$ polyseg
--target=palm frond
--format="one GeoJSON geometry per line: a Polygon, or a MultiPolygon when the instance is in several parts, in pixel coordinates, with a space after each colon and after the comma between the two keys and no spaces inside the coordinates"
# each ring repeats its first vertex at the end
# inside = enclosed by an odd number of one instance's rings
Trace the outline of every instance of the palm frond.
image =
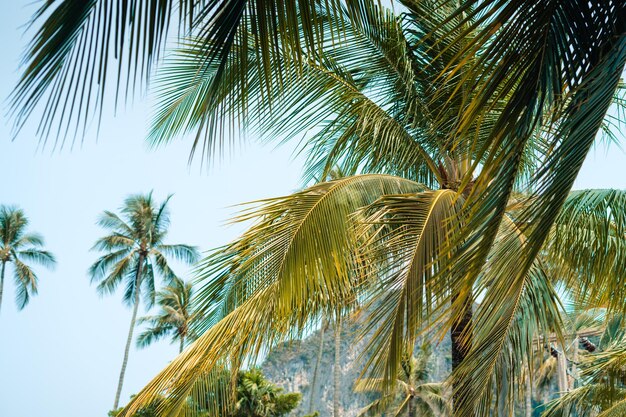
{"type": "MultiPolygon", "coordinates": [[[[44,246],[44,239],[40,234],[36,233],[26,233],[20,237],[14,244],[14,248],[21,248],[25,246],[40,247],[44,246]]],[[[0,230],[0,235],[2,233],[0,230]]]]}
{"type": "Polygon", "coordinates": [[[551,230],[546,243],[552,265],[557,268],[557,272],[562,278],[567,288],[574,289],[574,296],[584,297],[586,305],[602,305],[617,313],[625,313],[623,301],[626,297],[626,277],[621,266],[626,264],[626,192],[622,190],[581,190],[572,192],[565,202],[551,230]]]}
{"type": "MultiPolygon", "coordinates": [[[[104,278],[109,270],[117,271],[124,270],[124,265],[120,269],[116,269],[116,265],[121,261],[125,262],[125,263],[130,261],[134,255],[134,251],[127,249],[122,249],[102,256],[95,262],[91,265],[88,272],[92,284],[104,278]]],[[[122,276],[125,272],[118,272],[114,275],[118,275],[122,276]]]]}
{"type": "Polygon", "coordinates": [[[228,304],[218,306],[224,313],[224,318],[211,327],[200,329],[201,336],[150,383],[127,409],[128,413],[163,390],[174,393],[176,398],[186,397],[197,379],[211,370],[224,359],[232,361],[232,370],[248,360],[253,363],[260,353],[281,341],[300,335],[318,322],[320,314],[336,311],[354,297],[354,277],[350,276],[355,260],[355,238],[350,215],[385,194],[420,190],[423,186],[411,181],[384,175],[363,175],[319,184],[287,197],[262,201],[237,217],[237,221],[255,220],[254,226],[224,251],[216,252],[204,261],[200,268],[206,283],[198,290],[197,305],[201,309],[212,309],[224,282],[232,281],[231,297],[227,297],[228,304]]]}
{"type": "Polygon", "coordinates": [[[14,277],[16,288],[16,292],[15,296],[18,309],[23,309],[28,304],[31,295],[37,294],[37,287],[38,279],[32,268],[22,262],[18,259],[14,257],[13,261],[14,267],[14,277]]]}
{"type": "Polygon", "coordinates": [[[19,258],[29,262],[34,262],[50,269],[54,268],[56,264],[56,260],[53,254],[48,251],[37,249],[26,249],[24,250],[16,251],[15,253],[19,258]]]}
{"type": "Polygon", "coordinates": [[[155,248],[165,256],[174,259],[179,260],[187,264],[192,264],[196,263],[199,259],[198,247],[184,244],[179,244],[167,245],[161,244],[155,248]]]}
{"type": "Polygon", "coordinates": [[[372,236],[366,241],[367,249],[362,258],[369,264],[376,266],[369,271],[371,297],[368,304],[374,307],[363,329],[363,335],[373,331],[373,336],[364,352],[369,357],[367,364],[370,376],[384,379],[390,390],[397,379],[402,359],[413,352],[417,335],[423,325],[436,320],[434,312],[448,296],[445,283],[434,279],[440,271],[439,255],[446,244],[448,235],[461,226],[453,222],[462,204],[456,200],[456,192],[448,190],[422,192],[411,195],[384,196],[365,210],[367,214],[362,223],[362,232],[372,236]]]}

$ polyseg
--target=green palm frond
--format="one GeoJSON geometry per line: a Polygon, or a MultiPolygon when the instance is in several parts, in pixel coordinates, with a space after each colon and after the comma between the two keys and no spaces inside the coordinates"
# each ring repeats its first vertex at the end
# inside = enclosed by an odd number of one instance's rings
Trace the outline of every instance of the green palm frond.
{"type": "Polygon", "coordinates": [[[436,280],[441,269],[439,255],[445,246],[448,235],[460,227],[454,220],[462,204],[456,200],[456,192],[450,190],[423,191],[412,195],[384,196],[365,210],[367,214],[362,223],[362,232],[371,236],[366,243],[368,249],[363,256],[366,262],[379,266],[370,270],[371,294],[369,305],[374,306],[362,334],[373,332],[374,336],[364,352],[370,355],[367,364],[371,375],[385,380],[390,388],[397,379],[402,359],[407,354],[412,353],[418,332],[426,322],[435,322],[433,315],[437,305],[443,303],[449,296],[444,282],[436,280]]]}
{"type": "Polygon", "coordinates": [[[626,277],[621,266],[626,264],[626,192],[622,190],[580,190],[571,193],[562,208],[549,235],[546,243],[552,264],[558,269],[557,273],[563,278],[566,287],[573,289],[576,296],[588,305],[604,306],[618,313],[624,313],[626,277]]]}
{"type": "Polygon", "coordinates": [[[475,311],[471,328],[465,330],[465,338],[469,352],[460,367],[452,375],[455,386],[455,412],[466,413],[474,412],[478,415],[487,415],[491,407],[495,387],[508,386],[507,397],[497,399],[511,406],[516,382],[523,373],[523,359],[531,363],[534,336],[555,332],[561,338],[560,302],[550,279],[538,259],[521,280],[515,271],[508,269],[512,258],[525,243],[525,237],[515,222],[505,216],[505,221],[474,291],[483,298],[475,311]]]}
{"type": "Polygon", "coordinates": [[[31,295],[37,294],[37,289],[38,279],[35,273],[29,266],[14,258],[13,260],[14,270],[14,277],[16,288],[16,302],[19,309],[23,309],[28,304],[31,295]]]}
{"type": "Polygon", "coordinates": [[[235,45],[247,56],[246,66],[234,61],[227,69],[230,76],[226,79],[216,78],[218,66],[203,59],[207,46],[200,40],[188,40],[166,65],[158,77],[156,90],[159,101],[151,135],[152,143],[159,144],[181,133],[196,132],[194,150],[202,140],[202,154],[213,153],[215,136],[235,134],[234,125],[286,140],[322,128],[307,144],[313,155],[308,174],[324,177],[335,164],[342,163],[350,173],[361,163],[371,167],[385,168],[381,172],[398,173],[416,169],[417,160],[424,163],[418,180],[430,180],[439,174],[429,152],[437,152],[437,145],[417,132],[411,125],[416,118],[402,111],[416,112],[419,105],[417,87],[413,80],[399,19],[383,9],[374,8],[372,12],[361,17],[338,8],[336,17],[322,8],[320,12],[320,25],[326,32],[327,53],[322,58],[312,54],[300,63],[286,63],[282,58],[271,61],[273,90],[269,95],[260,82],[256,44],[235,45]],[[343,29],[342,41],[333,43],[330,34],[338,23],[343,29]],[[373,143],[380,143],[378,149],[366,149],[373,143]],[[352,25],[350,19],[358,22],[352,25]]]}
{"type": "Polygon", "coordinates": [[[188,264],[192,264],[196,263],[199,259],[198,252],[198,248],[194,246],[182,244],[178,244],[174,245],[158,245],[157,250],[165,256],[174,259],[184,262],[188,264]]]}
{"type": "Polygon", "coordinates": [[[135,251],[123,250],[104,255],[95,262],[90,268],[88,272],[91,278],[92,283],[98,282],[97,290],[101,294],[112,294],[121,280],[128,274],[135,256],[135,251]]]}
{"type": "Polygon", "coordinates": [[[116,96],[127,94],[136,82],[143,84],[147,80],[153,64],[158,58],[166,38],[172,14],[179,16],[181,29],[185,27],[188,18],[192,19],[193,1],[168,1],[155,3],[146,1],[120,2],[64,0],[60,2],[47,2],[38,9],[30,24],[39,25],[24,57],[25,69],[11,96],[12,112],[15,118],[16,128],[20,129],[38,106],[45,110],[37,132],[44,140],[50,136],[57,138],[62,146],[65,137],[85,133],[87,121],[90,117],[101,113],[107,85],[106,79],[114,73],[116,96]],[[174,6],[181,6],[180,13],[174,13],[174,6]]]}
{"type": "Polygon", "coordinates": [[[243,212],[236,221],[255,220],[255,225],[224,251],[216,252],[204,261],[199,270],[208,277],[216,277],[198,289],[197,304],[201,311],[213,308],[220,308],[225,317],[208,329],[200,322],[201,337],[150,383],[136,398],[126,411],[132,413],[133,406],[150,398],[165,389],[179,398],[185,397],[197,379],[225,359],[232,360],[233,370],[247,359],[253,362],[261,352],[279,342],[297,336],[317,323],[321,313],[331,313],[354,297],[354,278],[351,274],[355,260],[356,239],[351,214],[385,194],[417,191],[424,188],[415,182],[384,175],[363,175],[322,183],[290,196],[262,201],[258,205],[243,212]],[[226,282],[231,282],[229,303],[214,307],[215,300],[226,282]]]}
{"type": "Polygon", "coordinates": [[[15,255],[19,258],[28,262],[33,262],[41,265],[46,267],[50,269],[54,268],[56,264],[56,260],[53,254],[48,251],[37,249],[26,249],[15,252],[15,255]]]}
{"type": "Polygon", "coordinates": [[[35,233],[25,233],[15,242],[14,247],[17,248],[23,248],[24,246],[41,247],[44,245],[44,241],[43,237],[39,234],[35,233]]]}
{"type": "MultiPolygon", "coordinates": [[[[191,34],[202,40],[204,51],[202,60],[216,67],[218,79],[227,79],[230,75],[225,69],[229,64],[248,65],[247,57],[237,52],[236,43],[250,43],[258,46],[258,59],[256,63],[259,81],[268,94],[272,93],[273,68],[271,62],[279,56],[289,65],[299,65],[310,55],[321,54],[325,42],[339,43],[342,39],[341,26],[336,23],[330,33],[321,26],[320,9],[327,9],[340,16],[343,5],[339,0],[319,0],[308,2],[292,0],[286,2],[234,0],[214,0],[204,1],[188,0],[153,2],[142,0],[114,3],[101,0],[80,1],[65,0],[42,5],[33,16],[31,25],[38,27],[24,57],[24,71],[11,96],[11,107],[16,129],[20,129],[39,107],[44,109],[44,116],[39,123],[38,134],[42,138],[54,137],[60,146],[67,136],[84,136],[89,118],[101,116],[107,91],[116,91],[114,106],[121,100],[130,98],[136,89],[146,85],[163,52],[170,31],[177,28],[179,36],[191,34]]],[[[371,7],[370,1],[350,1],[371,7]]]]}

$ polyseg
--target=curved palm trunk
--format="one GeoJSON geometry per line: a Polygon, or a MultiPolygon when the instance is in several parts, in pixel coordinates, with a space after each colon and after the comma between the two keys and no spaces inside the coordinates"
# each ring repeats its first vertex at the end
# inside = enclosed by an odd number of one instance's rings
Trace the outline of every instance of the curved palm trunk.
{"type": "Polygon", "coordinates": [[[6,261],[3,261],[2,264],[0,275],[0,307],[1,309],[3,290],[4,283],[5,271],[6,261]]]}
{"type": "Polygon", "coordinates": [[[312,380],[309,405],[308,414],[313,414],[314,399],[315,399],[317,392],[317,381],[319,373],[319,369],[321,361],[323,354],[324,332],[326,324],[326,320],[323,318],[320,331],[320,339],[317,357],[312,380]]]}
{"type": "MultiPolygon", "coordinates": [[[[470,349],[472,344],[470,339],[463,343],[463,331],[471,325],[473,317],[473,313],[472,309],[473,299],[472,295],[470,294],[463,307],[463,313],[459,320],[453,323],[451,331],[451,345],[452,367],[452,373],[458,368],[465,358],[470,349]]],[[[453,415],[457,415],[457,408],[461,399],[457,390],[458,382],[453,380],[453,415]]],[[[452,296],[452,304],[460,295],[456,294],[452,296]]]]}
{"type": "Polygon", "coordinates": [[[114,403],[113,410],[117,410],[119,402],[129,355],[130,347],[135,326],[139,303],[139,294],[141,279],[142,268],[144,257],[140,256],[138,264],[138,267],[135,280],[135,294],[133,310],[131,321],[126,344],[125,349],[124,357],[120,374],[114,403]]]}
{"type": "Polygon", "coordinates": [[[334,385],[333,408],[333,417],[340,417],[339,406],[339,401],[340,379],[341,375],[340,370],[341,336],[341,318],[338,316],[335,331],[335,347],[334,370],[334,385]]]}

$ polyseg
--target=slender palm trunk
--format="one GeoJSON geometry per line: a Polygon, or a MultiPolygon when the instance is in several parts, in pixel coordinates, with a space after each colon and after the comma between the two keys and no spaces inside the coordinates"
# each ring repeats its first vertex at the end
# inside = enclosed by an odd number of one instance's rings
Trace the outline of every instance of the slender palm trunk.
{"type": "Polygon", "coordinates": [[[309,405],[308,414],[313,414],[314,400],[316,396],[317,392],[317,381],[319,373],[319,369],[321,361],[323,354],[324,332],[326,324],[326,320],[327,319],[323,318],[320,330],[320,340],[318,349],[318,353],[312,379],[310,397],[309,405]]]}
{"type": "Polygon", "coordinates": [[[142,268],[144,257],[140,255],[135,281],[135,293],[133,311],[130,325],[125,350],[124,357],[120,373],[113,409],[116,410],[118,407],[126,369],[129,355],[130,347],[135,326],[139,303],[139,295],[140,289],[142,268]]]}
{"type": "Polygon", "coordinates": [[[557,365],[558,381],[560,396],[565,395],[569,391],[568,387],[567,366],[567,361],[565,355],[565,350],[563,346],[559,346],[561,352],[559,352],[557,359],[557,365]]]}
{"type": "MultiPolygon", "coordinates": [[[[471,348],[472,342],[471,338],[464,340],[463,334],[466,328],[467,330],[472,323],[473,315],[472,306],[473,302],[473,298],[470,293],[463,307],[463,313],[459,319],[453,323],[451,330],[451,345],[452,367],[453,372],[457,370],[471,348]]],[[[453,383],[453,415],[457,415],[457,407],[461,402],[461,398],[457,391],[458,385],[458,381],[454,380],[453,383]]],[[[458,298],[458,294],[452,296],[452,304],[458,298]]]]}
{"type": "Polygon", "coordinates": [[[0,307],[1,309],[3,290],[4,283],[5,271],[6,261],[2,261],[2,263],[0,275],[0,307]]]}
{"type": "Polygon", "coordinates": [[[333,417],[340,417],[339,407],[340,383],[341,374],[340,367],[341,341],[341,319],[338,315],[337,319],[335,331],[335,347],[334,370],[334,385],[333,408],[333,417]]]}
{"type": "Polygon", "coordinates": [[[184,348],[184,344],[185,338],[184,334],[182,335],[180,335],[179,353],[179,354],[182,353],[182,352],[184,348]]]}
{"type": "Polygon", "coordinates": [[[530,376],[530,374],[527,370],[525,377],[525,416],[528,417],[532,417],[532,384],[530,376]]]}
{"type": "Polygon", "coordinates": [[[417,412],[416,401],[415,397],[411,396],[408,403],[408,417],[417,417],[417,412]]]}

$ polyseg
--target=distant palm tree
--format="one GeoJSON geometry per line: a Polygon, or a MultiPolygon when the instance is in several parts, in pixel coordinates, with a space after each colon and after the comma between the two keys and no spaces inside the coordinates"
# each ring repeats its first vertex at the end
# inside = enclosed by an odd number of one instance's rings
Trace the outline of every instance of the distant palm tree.
{"type": "Polygon", "coordinates": [[[14,275],[16,286],[16,302],[19,309],[23,309],[28,303],[31,295],[37,294],[38,277],[26,262],[38,263],[51,269],[56,263],[54,256],[47,251],[39,249],[45,244],[43,239],[39,234],[25,232],[29,221],[23,211],[15,207],[0,205],[0,261],[1,265],[0,276],[0,307],[2,302],[5,273],[7,263],[12,263],[14,267],[14,275]]]}
{"type": "MultiPolygon", "coordinates": [[[[371,403],[361,412],[360,416],[377,416],[392,411],[394,416],[414,417],[418,416],[441,416],[449,414],[447,400],[443,395],[443,383],[429,383],[428,361],[431,353],[429,344],[423,344],[417,356],[406,357],[402,360],[401,371],[396,382],[398,389],[396,394],[385,395],[371,403]],[[398,396],[400,400],[398,405],[398,396]]],[[[372,379],[364,379],[358,382],[355,387],[355,392],[384,391],[383,379],[374,378],[372,379]]]]}
{"type": "Polygon", "coordinates": [[[191,332],[191,325],[198,315],[191,311],[191,301],[193,293],[192,284],[176,278],[170,285],[157,293],[156,302],[161,309],[158,315],[139,318],[139,323],[147,323],[151,326],[140,334],[137,340],[137,345],[142,348],[147,346],[166,336],[171,336],[173,342],[179,340],[179,353],[182,352],[186,340],[194,336],[191,332]]]}
{"type": "Polygon", "coordinates": [[[145,195],[134,195],[127,198],[121,210],[122,218],[114,213],[106,210],[97,223],[112,233],[97,240],[92,249],[107,252],[89,268],[92,283],[98,281],[98,293],[103,294],[112,294],[121,282],[125,283],[124,301],[133,308],[131,321],[113,409],[117,409],[125,372],[139,304],[141,291],[148,306],[153,305],[155,300],[155,270],[166,282],[171,283],[177,278],[174,272],[170,269],[166,257],[170,257],[189,264],[193,263],[200,257],[195,247],[181,244],[169,245],[163,243],[169,224],[169,212],[166,206],[171,196],[158,206],[153,202],[152,193],[145,195]]]}

